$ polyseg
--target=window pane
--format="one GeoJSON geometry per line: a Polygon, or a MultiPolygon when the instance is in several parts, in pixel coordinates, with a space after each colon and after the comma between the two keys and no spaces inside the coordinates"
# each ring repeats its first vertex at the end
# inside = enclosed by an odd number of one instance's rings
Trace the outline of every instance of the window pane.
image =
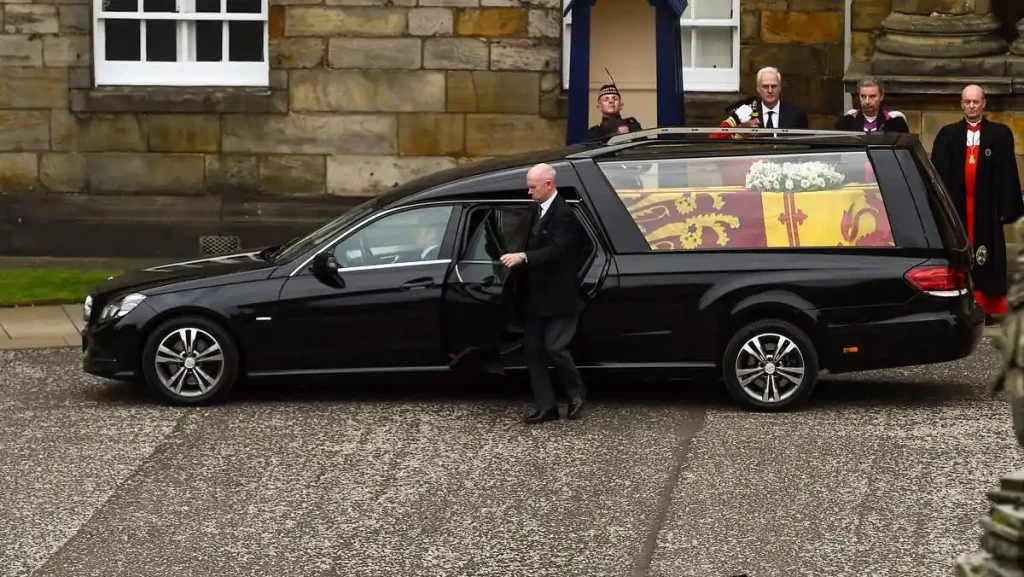
{"type": "Polygon", "coordinates": [[[693,159],[676,159],[628,163],[620,161],[599,164],[652,250],[704,250],[728,248],[785,248],[888,247],[895,246],[883,197],[865,152],[820,153],[693,159]]]}
{"type": "Polygon", "coordinates": [[[227,11],[237,13],[261,13],[261,0],[227,0],[227,11]]]}
{"type": "Polygon", "coordinates": [[[218,62],[222,60],[223,46],[222,42],[223,30],[223,23],[220,21],[195,21],[196,33],[196,60],[202,62],[218,62]]]}
{"type": "Polygon", "coordinates": [[[177,22],[172,20],[147,20],[146,25],[146,43],[147,61],[173,62],[177,60],[177,39],[176,34],[177,22]]]}
{"type": "Polygon", "coordinates": [[[221,12],[221,0],[196,0],[195,7],[196,5],[196,12],[217,13],[221,12]]]}
{"type": "Polygon", "coordinates": [[[229,26],[229,60],[239,62],[259,62],[264,60],[263,55],[263,29],[264,23],[259,21],[254,22],[246,21],[230,21],[229,26]]]}
{"type": "Polygon", "coordinates": [[[105,37],[105,49],[106,59],[112,61],[141,61],[141,43],[140,20],[132,20],[108,19],[101,22],[104,27],[105,37]]]}
{"type": "Polygon", "coordinates": [[[715,27],[711,28],[695,28],[696,56],[695,68],[723,68],[727,69],[733,67],[733,29],[725,27],[715,27]]]}
{"type": "Polygon", "coordinates": [[[681,30],[682,48],[682,60],[684,68],[693,68],[692,45],[692,28],[685,27],[681,30]]]}
{"type": "Polygon", "coordinates": [[[146,12],[176,12],[176,0],[144,0],[143,9],[146,12]]]}
{"type": "Polygon", "coordinates": [[[680,19],[687,20],[692,20],[694,16],[694,4],[701,2],[703,0],[690,0],[680,19]]]}
{"type": "Polygon", "coordinates": [[[525,209],[509,209],[476,210],[471,217],[470,229],[473,233],[461,260],[500,262],[500,256],[505,253],[522,251],[525,247],[525,241],[528,231],[530,213],[525,209]]]}
{"type": "Polygon", "coordinates": [[[382,218],[359,231],[335,247],[334,252],[338,263],[343,267],[350,267],[417,262],[438,259],[438,250],[445,234],[452,207],[431,207],[410,210],[382,218]]]}
{"type": "Polygon", "coordinates": [[[731,19],[733,16],[733,4],[732,0],[695,0],[694,15],[695,19],[731,19]]]}
{"type": "Polygon", "coordinates": [[[103,6],[103,10],[115,12],[136,12],[138,9],[138,0],[104,0],[103,6]]]}

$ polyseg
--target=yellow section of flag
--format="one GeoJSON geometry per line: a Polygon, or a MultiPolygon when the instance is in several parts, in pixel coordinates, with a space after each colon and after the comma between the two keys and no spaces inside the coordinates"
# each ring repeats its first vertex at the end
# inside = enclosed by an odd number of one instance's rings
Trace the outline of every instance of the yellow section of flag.
{"type": "MultiPolygon", "coordinates": [[[[857,240],[877,231],[879,218],[886,218],[868,203],[865,188],[845,187],[841,189],[793,193],[768,192],[762,193],[766,238],[768,247],[823,247],[854,246],[857,240]]],[[[888,229],[888,222],[883,226],[888,229]]]]}

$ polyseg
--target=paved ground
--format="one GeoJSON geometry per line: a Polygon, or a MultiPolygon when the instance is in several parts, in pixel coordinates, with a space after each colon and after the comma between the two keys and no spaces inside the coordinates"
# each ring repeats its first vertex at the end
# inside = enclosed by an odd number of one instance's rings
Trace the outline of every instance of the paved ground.
{"type": "Polygon", "coordinates": [[[140,388],[82,376],[74,349],[0,351],[0,575],[14,577],[210,576],[339,577],[431,576],[630,577],[780,576],[950,576],[956,554],[977,549],[986,492],[1002,475],[1024,465],[1024,455],[1013,440],[1006,403],[987,397],[986,386],[995,355],[987,346],[971,359],[949,365],[828,379],[806,411],[770,416],[738,412],[723,393],[686,385],[600,384],[586,420],[531,428],[518,424],[529,400],[513,385],[487,390],[432,383],[273,384],[241,390],[231,403],[203,409],[166,408],[140,388]]]}
{"type": "Polygon", "coordinates": [[[14,350],[40,348],[52,348],[80,346],[81,342],[80,332],[83,327],[82,304],[74,305],[26,307],[0,307],[0,350],[14,350]]]}

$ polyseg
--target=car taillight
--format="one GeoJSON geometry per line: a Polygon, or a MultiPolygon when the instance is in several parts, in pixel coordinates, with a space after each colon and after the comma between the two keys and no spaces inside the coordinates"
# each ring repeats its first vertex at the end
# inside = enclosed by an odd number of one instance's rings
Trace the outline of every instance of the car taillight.
{"type": "Polygon", "coordinates": [[[905,275],[906,280],[917,289],[931,296],[944,297],[955,297],[966,294],[968,285],[966,271],[943,266],[919,266],[908,271],[905,275]]]}

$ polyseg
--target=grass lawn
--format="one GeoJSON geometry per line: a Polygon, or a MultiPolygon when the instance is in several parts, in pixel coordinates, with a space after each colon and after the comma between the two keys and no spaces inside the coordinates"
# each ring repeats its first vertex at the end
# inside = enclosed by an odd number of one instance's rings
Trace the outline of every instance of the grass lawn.
{"type": "Polygon", "coordinates": [[[29,305],[77,304],[82,302],[94,286],[120,273],[115,271],[27,269],[8,268],[0,270],[0,306],[29,305]]]}

